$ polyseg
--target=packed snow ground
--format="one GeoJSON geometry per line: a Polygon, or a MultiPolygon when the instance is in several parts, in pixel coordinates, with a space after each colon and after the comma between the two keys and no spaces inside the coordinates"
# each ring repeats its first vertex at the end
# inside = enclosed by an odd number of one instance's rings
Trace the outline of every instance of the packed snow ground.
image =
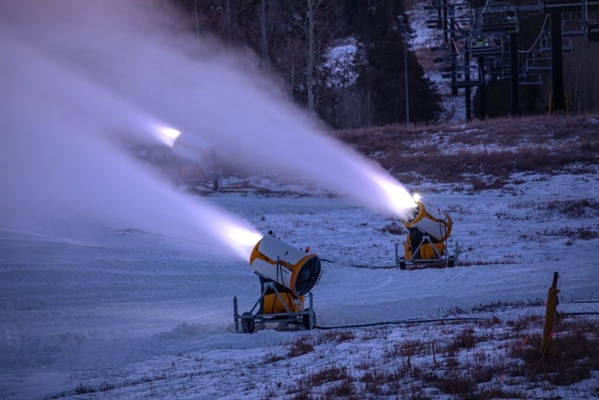
{"type": "MultiPolygon", "coordinates": [[[[223,192],[203,198],[192,193],[182,199],[172,188],[162,185],[102,139],[120,132],[145,141],[148,128],[159,137],[165,125],[203,134],[229,152],[229,161],[241,169],[248,166],[282,172],[287,166],[323,185],[335,185],[372,206],[385,202],[371,180],[387,175],[325,138],[297,108],[281,101],[276,91],[246,72],[252,63],[240,56],[221,57],[187,34],[177,35],[181,24],[162,9],[138,6],[138,2],[61,2],[39,2],[33,6],[20,2],[4,2],[2,10],[2,75],[0,252],[0,397],[10,399],[93,398],[308,398],[327,394],[344,368],[350,386],[364,390],[369,372],[392,372],[407,359],[393,348],[420,340],[443,347],[444,337],[472,327],[498,342],[458,352],[457,358],[479,358],[480,351],[491,348],[484,362],[494,364],[506,357],[504,325],[526,313],[543,316],[544,310],[536,300],[545,296],[554,271],[560,271],[561,312],[597,312],[597,303],[577,303],[597,299],[598,190],[597,168],[585,175],[518,175],[504,190],[475,192],[457,186],[432,184],[409,188],[451,214],[455,222],[451,246],[460,249],[460,267],[405,272],[393,267],[395,244],[404,238],[387,232],[397,221],[314,187],[280,185],[271,179],[255,178],[250,181],[257,190],[228,190],[240,182],[227,181],[223,192]],[[325,259],[322,280],[313,290],[318,326],[325,327],[460,315],[490,317],[486,304],[521,304],[529,306],[496,310],[502,322],[486,327],[465,322],[461,325],[405,324],[306,332],[280,331],[271,325],[250,336],[233,332],[233,297],[237,295],[241,310],[248,310],[259,295],[258,279],[234,249],[219,245],[214,236],[230,218],[205,205],[207,201],[247,220],[264,234],[269,230],[297,247],[309,246],[325,259]],[[181,53],[179,46],[202,54],[201,63],[181,53]],[[315,343],[309,352],[292,350],[307,341],[315,343]]],[[[518,377],[499,379],[501,369],[491,378],[495,385],[514,386],[528,397],[596,397],[596,375],[565,388],[530,385],[518,377]]],[[[385,393],[367,391],[373,396],[450,398],[443,390],[412,378],[383,383],[385,393]]],[[[420,368],[435,362],[435,356],[425,352],[412,359],[420,368]]]]}
{"type": "MultiPolygon", "coordinates": [[[[431,325],[392,325],[367,330],[363,328],[348,329],[355,338],[342,343],[321,339],[314,353],[281,364],[290,343],[301,341],[304,335],[323,335],[322,331],[280,331],[270,325],[252,335],[234,333],[232,297],[237,296],[241,311],[249,310],[259,296],[259,282],[246,263],[201,237],[171,237],[139,230],[134,226],[103,228],[55,224],[26,230],[0,229],[0,397],[8,399],[81,398],[286,398],[290,385],[329,365],[354,367],[363,360],[380,360],[390,344],[440,335],[439,328],[431,325]]],[[[599,270],[596,259],[599,239],[571,238],[577,229],[599,231],[597,210],[582,208],[575,218],[554,212],[548,202],[562,201],[580,205],[580,200],[599,198],[598,174],[583,175],[515,175],[515,184],[502,189],[479,192],[455,191],[448,185],[409,188],[450,214],[455,222],[450,245],[460,250],[458,268],[402,271],[394,267],[395,243],[403,243],[404,237],[384,232],[394,219],[365,209],[346,199],[315,193],[303,196],[297,187],[284,187],[271,180],[255,178],[253,183],[272,190],[267,196],[253,192],[226,191],[240,182],[224,181],[224,191],[196,201],[209,201],[249,220],[264,233],[272,229],[280,238],[299,247],[309,246],[324,259],[322,279],[312,292],[319,327],[444,317],[453,310],[500,302],[525,303],[545,298],[554,271],[560,272],[561,312],[599,312],[599,303],[578,303],[599,298],[599,270]]],[[[554,388],[548,394],[576,398],[597,398],[597,373],[593,379],[571,388],[554,388]]],[[[525,312],[544,316],[544,306],[503,311],[501,318],[515,318],[525,312]]],[[[426,393],[433,398],[452,398],[435,392],[426,393]]],[[[531,388],[530,397],[547,396],[531,388]]]]}

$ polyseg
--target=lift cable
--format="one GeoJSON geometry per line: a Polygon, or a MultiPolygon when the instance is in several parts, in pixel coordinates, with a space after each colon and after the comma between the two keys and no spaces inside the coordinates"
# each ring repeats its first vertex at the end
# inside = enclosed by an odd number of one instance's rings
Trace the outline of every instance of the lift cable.
{"type": "Polygon", "coordinates": [[[487,0],[480,14],[480,20],[482,23],[482,15],[486,10],[489,4],[490,0],[487,0]]]}
{"type": "Polygon", "coordinates": [[[462,56],[454,39],[452,37],[451,41],[453,45],[453,49],[454,48],[456,53],[458,56],[462,56]]]}
{"type": "Polygon", "coordinates": [[[530,53],[537,44],[541,37],[545,29],[545,26],[550,15],[551,14],[547,14],[545,17],[545,19],[538,35],[534,42],[529,49],[525,51],[523,50],[518,50],[519,53],[527,54],[530,53]]]}

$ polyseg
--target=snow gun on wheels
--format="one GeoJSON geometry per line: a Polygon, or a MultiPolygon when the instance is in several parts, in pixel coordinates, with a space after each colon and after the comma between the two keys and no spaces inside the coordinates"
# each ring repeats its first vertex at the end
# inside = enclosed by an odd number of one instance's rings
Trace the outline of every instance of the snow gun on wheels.
{"type": "Polygon", "coordinates": [[[399,244],[396,243],[396,264],[401,270],[434,267],[441,268],[455,266],[456,259],[456,255],[449,255],[447,249],[447,239],[449,238],[452,228],[452,220],[448,214],[443,213],[438,209],[421,201],[416,195],[414,200],[416,205],[411,216],[402,222],[409,232],[404,247],[405,256],[399,256],[399,244]]]}
{"type": "Polygon", "coordinates": [[[314,328],[316,321],[311,290],[318,282],[321,274],[321,259],[315,254],[310,252],[309,246],[304,251],[276,238],[270,232],[256,244],[251,253],[249,262],[252,270],[259,276],[261,288],[260,296],[250,311],[239,314],[238,310],[237,297],[234,298],[234,319],[236,332],[253,333],[257,323],[275,322],[285,324],[294,324],[309,330],[314,328]],[[308,307],[305,306],[305,299],[308,295],[308,307]]]}

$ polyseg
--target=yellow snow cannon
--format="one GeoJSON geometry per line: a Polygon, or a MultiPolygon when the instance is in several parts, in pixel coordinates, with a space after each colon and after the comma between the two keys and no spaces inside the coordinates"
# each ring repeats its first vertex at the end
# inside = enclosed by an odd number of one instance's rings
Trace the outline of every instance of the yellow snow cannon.
{"type": "Polygon", "coordinates": [[[213,144],[196,135],[185,132],[178,132],[172,146],[172,152],[178,159],[177,161],[179,165],[178,176],[173,177],[173,181],[177,186],[182,185],[187,186],[188,190],[203,187],[216,191],[220,189],[220,173],[216,161],[216,156],[213,144]]]}
{"type": "Polygon", "coordinates": [[[290,290],[292,294],[296,297],[307,294],[313,287],[316,283],[320,275],[321,267],[321,261],[317,254],[309,254],[309,247],[308,251],[299,249],[269,234],[265,236],[256,244],[251,253],[249,262],[251,268],[257,275],[281,285],[290,290]]]}
{"type": "Polygon", "coordinates": [[[443,267],[447,266],[452,267],[455,265],[455,255],[448,255],[446,242],[449,237],[452,230],[452,220],[450,216],[439,209],[422,201],[415,195],[415,201],[416,205],[413,209],[412,215],[402,222],[409,232],[404,246],[405,256],[399,257],[398,250],[396,244],[396,261],[399,268],[403,270],[407,269],[407,265],[418,267],[443,267]]]}
{"type": "Polygon", "coordinates": [[[237,305],[237,298],[234,298],[234,311],[235,327],[237,332],[252,333],[255,329],[256,322],[276,322],[286,324],[290,323],[302,326],[308,330],[314,327],[316,319],[312,306],[313,301],[311,290],[318,283],[321,273],[321,261],[318,255],[310,252],[310,248],[300,249],[289,244],[275,237],[273,233],[269,231],[254,247],[251,253],[249,261],[251,270],[259,276],[261,287],[261,294],[251,310],[239,315],[237,305]],[[309,295],[309,307],[304,307],[304,297],[309,295]]]}

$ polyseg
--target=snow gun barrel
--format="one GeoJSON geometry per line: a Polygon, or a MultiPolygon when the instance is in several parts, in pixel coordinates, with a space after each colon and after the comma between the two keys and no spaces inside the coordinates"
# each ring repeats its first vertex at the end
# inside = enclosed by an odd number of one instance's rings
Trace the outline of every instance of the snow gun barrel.
{"type": "Polygon", "coordinates": [[[199,136],[185,132],[180,132],[173,142],[172,149],[173,153],[197,164],[202,164],[207,157],[213,152],[213,144],[199,136]]]}
{"type": "Polygon", "coordinates": [[[309,252],[309,247],[305,251],[297,248],[269,234],[264,236],[255,246],[251,253],[249,262],[251,268],[257,275],[281,285],[290,290],[294,296],[299,297],[309,293],[310,291],[318,281],[321,271],[321,261],[318,255],[309,252]]]}
{"type": "Polygon", "coordinates": [[[449,215],[440,211],[441,210],[419,200],[418,199],[412,215],[409,219],[401,221],[409,230],[413,229],[417,229],[440,242],[444,242],[450,235],[452,228],[452,220],[449,215]]]}
{"type": "Polygon", "coordinates": [[[441,259],[447,248],[445,242],[449,238],[452,228],[452,219],[448,214],[442,213],[439,209],[434,207],[419,200],[416,200],[416,206],[411,216],[402,222],[409,232],[405,245],[405,257],[407,261],[430,260],[441,259]]]}

